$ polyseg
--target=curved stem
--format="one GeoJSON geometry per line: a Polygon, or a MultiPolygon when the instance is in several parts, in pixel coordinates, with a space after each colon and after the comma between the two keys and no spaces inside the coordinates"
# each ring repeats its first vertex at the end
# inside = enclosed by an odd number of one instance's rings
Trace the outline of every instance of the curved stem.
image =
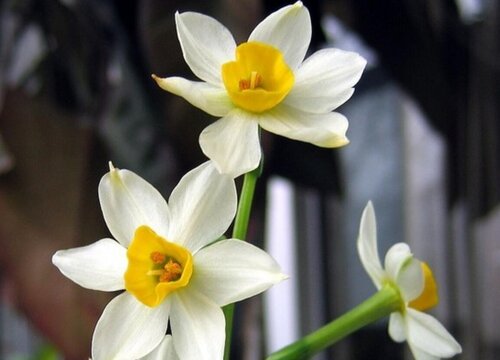
{"type": "Polygon", "coordinates": [[[267,360],[307,359],[316,353],[335,343],[355,331],[400,309],[401,299],[398,290],[390,286],[386,286],[362,303],[338,318],[301,339],[268,356],[267,360]]]}

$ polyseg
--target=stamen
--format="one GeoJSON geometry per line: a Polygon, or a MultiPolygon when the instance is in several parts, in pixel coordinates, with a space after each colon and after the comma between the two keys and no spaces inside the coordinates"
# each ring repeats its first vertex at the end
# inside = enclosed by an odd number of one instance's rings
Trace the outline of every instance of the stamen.
{"type": "Polygon", "coordinates": [[[178,280],[182,274],[182,268],[181,264],[171,258],[166,263],[167,256],[161,252],[155,251],[150,254],[151,259],[155,265],[161,265],[164,267],[161,269],[157,269],[149,270],[147,273],[148,276],[158,276],[159,282],[169,282],[178,280]]]}
{"type": "Polygon", "coordinates": [[[251,72],[250,83],[250,89],[254,89],[260,85],[262,79],[260,75],[255,71],[253,71],[251,72]]]}
{"type": "Polygon", "coordinates": [[[241,79],[240,81],[239,79],[239,88],[242,92],[244,90],[248,90],[250,87],[250,83],[249,81],[245,79],[241,79]]]}
{"type": "Polygon", "coordinates": [[[167,257],[163,254],[157,251],[150,253],[150,257],[154,264],[162,264],[165,262],[166,258],[167,257]]]}
{"type": "Polygon", "coordinates": [[[262,82],[262,76],[256,71],[252,71],[250,75],[250,79],[240,79],[239,82],[239,87],[240,91],[247,90],[252,90],[260,86],[262,82]]]}
{"type": "Polygon", "coordinates": [[[164,268],[165,270],[163,274],[159,277],[160,282],[165,282],[175,281],[179,279],[182,273],[182,268],[180,264],[171,259],[165,264],[164,268]]]}
{"type": "MultiPolygon", "coordinates": [[[[148,276],[159,276],[159,282],[169,282],[178,280],[182,274],[182,266],[177,262],[171,259],[164,265],[163,269],[159,269],[149,270],[147,273],[148,276]]],[[[164,256],[166,255],[160,254],[164,256]]]]}

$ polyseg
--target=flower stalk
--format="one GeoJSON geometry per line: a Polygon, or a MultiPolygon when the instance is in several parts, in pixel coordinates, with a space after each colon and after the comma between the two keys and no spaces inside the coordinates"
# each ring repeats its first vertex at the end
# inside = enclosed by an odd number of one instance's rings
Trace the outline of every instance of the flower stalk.
{"type": "MultiPolygon", "coordinates": [[[[255,169],[245,174],[242,187],[233,229],[232,238],[236,239],[245,240],[247,233],[255,189],[257,181],[262,172],[263,161],[261,161],[260,165],[255,169]]],[[[226,334],[224,359],[228,360],[230,357],[230,353],[232,333],[234,312],[234,304],[229,304],[223,308],[226,321],[226,334]]]]}
{"type": "Polygon", "coordinates": [[[259,167],[245,174],[242,187],[236,216],[233,229],[232,238],[243,240],[246,238],[253,199],[257,181],[261,174],[262,170],[262,160],[259,167]]]}
{"type": "Polygon", "coordinates": [[[389,315],[393,312],[399,310],[401,306],[401,297],[398,290],[392,286],[388,285],[382,288],[375,294],[354,308],[328,324],[307,335],[295,342],[268,356],[266,360],[308,359],[318,352],[334,344],[359,329],[365,326],[389,315]]]}

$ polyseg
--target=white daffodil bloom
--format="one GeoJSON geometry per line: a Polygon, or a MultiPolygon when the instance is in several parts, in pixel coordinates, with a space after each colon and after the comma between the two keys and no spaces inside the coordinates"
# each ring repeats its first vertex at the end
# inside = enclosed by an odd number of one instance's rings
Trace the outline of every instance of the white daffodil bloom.
{"type": "Polygon", "coordinates": [[[299,1],[271,14],[254,29],[247,42],[237,45],[228,29],[211,17],[193,12],[175,13],[177,32],[184,58],[194,74],[203,81],[192,81],[177,77],[160,78],[152,75],[161,88],[184,98],[193,105],[214,116],[222,118],[206,128],[200,135],[200,144],[204,154],[214,161],[219,171],[236,177],[257,167],[261,158],[261,152],[258,130],[259,126],[270,132],[290,138],[329,148],[342,146],[348,143],[345,133],[348,127],[348,120],[342,115],[332,111],[350,98],[367,62],[356,53],[331,48],[318,51],[303,62],[311,40],[311,21],[308,9],[299,1]]]}
{"type": "Polygon", "coordinates": [[[108,304],[97,324],[92,340],[92,356],[93,360],[126,359],[137,359],[147,355],[157,347],[164,338],[169,328],[173,350],[182,359],[222,359],[225,336],[225,319],[220,307],[258,294],[284,278],[277,263],[265,252],[243,241],[232,239],[215,242],[227,229],[235,216],[237,198],[234,182],[230,176],[219,174],[211,162],[207,162],[186,174],[172,192],[168,204],[154,187],[133,172],[112,167],[99,183],[99,199],[106,223],[115,240],[107,238],[87,246],[55,252],[53,262],[63,274],[83,287],[105,291],[126,290],[108,304]]]}
{"type": "Polygon", "coordinates": [[[397,342],[407,341],[414,356],[417,360],[427,360],[451,357],[461,352],[461,347],[449,332],[432,316],[422,312],[436,305],[438,301],[437,288],[432,272],[426,264],[413,257],[408,245],[404,243],[398,243],[392,246],[388,251],[385,258],[385,268],[383,268],[378,254],[375,215],[372,203],[370,201],[365,208],[361,220],[357,247],[362,264],[378,290],[385,286],[391,286],[399,292],[401,299],[401,306],[399,311],[391,314],[389,322],[389,333],[392,339],[397,342]]]}

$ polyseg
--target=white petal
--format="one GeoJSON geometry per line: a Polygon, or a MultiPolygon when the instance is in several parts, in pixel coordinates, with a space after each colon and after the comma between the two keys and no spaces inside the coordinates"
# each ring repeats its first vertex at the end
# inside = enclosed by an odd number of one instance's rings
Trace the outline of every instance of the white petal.
{"type": "Polygon", "coordinates": [[[439,360],[440,358],[441,357],[434,356],[421,349],[415,347],[410,344],[409,345],[410,349],[415,360],[439,360]]]}
{"type": "Polygon", "coordinates": [[[425,281],[423,272],[420,261],[414,258],[410,258],[412,259],[404,265],[400,271],[396,279],[396,282],[399,288],[404,301],[408,302],[417,298],[421,294],[423,290],[425,285],[425,281]]]}
{"type": "Polygon", "coordinates": [[[99,185],[99,197],[101,206],[106,223],[110,231],[113,235],[123,246],[127,247],[133,238],[136,229],[142,225],[146,225],[153,229],[158,235],[165,236],[168,230],[169,214],[167,204],[159,192],[149,183],[131,171],[127,170],[112,169],[110,172],[103,176],[99,185]]]}
{"type": "Polygon", "coordinates": [[[348,127],[348,121],[343,115],[333,112],[322,114],[317,114],[305,112],[290,107],[284,104],[280,105],[268,112],[262,114],[259,118],[259,123],[261,127],[270,132],[293,139],[311,143],[318,146],[331,148],[345,145],[349,142],[345,134],[348,127]]]}
{"type": "Polygon", "coordinates": [[[161,78],[153,76],[158,85],[163,89],[174,94],[182,97],[194,106],[206,112],[211,115],[219,117],[226,115],[234,107],[224,87],[216,86],[203,82],[195,82],[179,77],[175,77],[161,78]]]}
{"type": "Polygon", "coordinates": [[[150,353],[144,357],[139,360],[165,360],[163,359],[172,360],[177,360],[179,359],[176,353],[173,345],[172,336],[167,334],[162,341],[159,346],[158,346],[150,353]]]}
{"type": "Polygon", "coordinates": [[[272,257],[262,250],[241,240],[230,239],[217,242],[200,250],[194,257],[194,266],[196,270],[191,280],[191,286],[201,292],[221,306],[236,302],[258,294],[286,278],[281,272],[280,267],[272,257]]]}
{"type": "Polygon", "coordinates": [[[405,341],[406,339],[406,332],[404,319],[400,312],[394,312],[390,315],[388,331],[390,336],[394,341],[399,343],[405,341]]]}
{"type": "Polygon", "coordinates": [[[203,130],[199,139],[203,153],[214,162],[218,170],[222,173],[229,174],[234,178],[239,176],[256,168],[259,164],[261,157],[261,152],[258,129],[258,123],[255,119],[252,114],[236,110],[230,112],[228,115],[212,124],[203,130]]]}
{"type": "Polygon", "coordinates": [[[172,222],[170,231],[167,237],[169,240],[180,244],[194,253],[203,246],[219,238],[227,229],[235,216],[237,203],[237,196],[234,181],[230,176],[220,174],[210,160],[187,173],[172,192],[169,201],[172,222]]]}
{"type": "Polygon", "coordinates": [[[441,358],[447,358],[462,352],[461,347],[453,337],[444,327],[440,322],[430,315],[424,313],[410,308],[408,308],[406,312],[405,321],[406,319],[408,332],[407,333],[408,341],[412,346],[429,354],[441,358]]]}
{"type": "Polygon", "coordinates": [[[90,245],[66,250],[60,250],[55,253],[52,258],[53,264],[67,277],[81,286],[89,289],[105,291],[114,291],[124,289],[124,280],[123,276],[127,267],[126,249],[114,240],[110,239],[103,239],[90,245]]]}
{"type": "Polygon", "coordinates": [[[151,308],[141,303],[133,296],[126,292],[113,299],[106,307],[96,326],[93,336],[92,345],[92,359],[97,360],[120,359],[136,359],[146,355],[156,348],[164,337],[167,329],[169,312],[169,303],[166,301],[157,307],[151,308]]]}
{"type": "Polygon", "coordinates": [[[387,252],[385,257],[384,264],[385,269],[391,279],[395,281],[397,280],[399,273],[403,266],[409,264],[413,258],[413,255],[409,247],[406,243],[401,242],[393,245],[387,252]]]}
{"type": "Polygon", "coordinates": [[[332,111],[350,98],[354,91],[352,87],[357,83],[366,64],[366,60],[356,53],[335,49],[324,49],[315,53],[304,62],[297,70],[295,74],[295,82],[293,88],[287,96],[284,101],[288,105],[300,109],[307,112],[320,113],[326,113],[332,111]]]}
{"type": "Polygon", "coordinates": [[[214,85],[221,85],[221,65],[227,62],[234,60],[236,45],[234,39],[229,31],[221,24],[211,17],[201,14],[193,12],[185,12],[181,14],[177,13],[175,17],[178,37],[180,42],[184,58],[187,63],[195,75],[202,80],[214,85]]]}
{"type": "Polygon", "coordinates": [[[357,247],[361,262],[366,271],[378,289],[382,288],[382,281],[385,275],[384,271],[382,267],[378,252],[376,218],[372,202],[370,200],[363,211],[360,223],[359,233],[357,241],[357,247]]]}
{"type": "Polygon", "coordinates": [[[225,336],[225,320],[222,310],[214,303],[200,293],[193,291],[190,287],[185,290],[179,291],[172,294],[172,299],[171,326],[174,345],[176,351],[180,359],[187,360],[197,360],[201,359],[212,360],[220,360],[223,356],[225,336]]]}
{"type": "Polygon", "coordinates": [[[311,38],[311,21],[309,11],[299,1],[292,5],[286,6],[271,14],[260,23],[253,31],[250,36],[248,41],[257,41],[269,44],[277,48],[282,52],[287,63],[293,71],[297,68],[304,58],[308,49],[311,38]]]}

